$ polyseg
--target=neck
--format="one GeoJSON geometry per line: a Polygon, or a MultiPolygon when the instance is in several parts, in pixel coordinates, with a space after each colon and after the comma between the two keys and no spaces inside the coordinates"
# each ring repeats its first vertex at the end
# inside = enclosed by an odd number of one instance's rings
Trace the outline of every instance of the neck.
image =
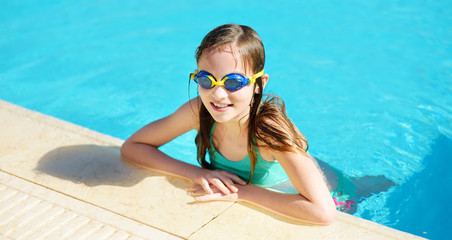
{"type": "Polygon", "coordinates": [[[248,134],[248,128],[249,118],[247,117],[238,121],[234,121],[222,123],[217,123],[217,127],[219,124],[221,129],[222,128],[224,134],[232,138],[238,139],[242,136],[247,136],[248,134]]]}

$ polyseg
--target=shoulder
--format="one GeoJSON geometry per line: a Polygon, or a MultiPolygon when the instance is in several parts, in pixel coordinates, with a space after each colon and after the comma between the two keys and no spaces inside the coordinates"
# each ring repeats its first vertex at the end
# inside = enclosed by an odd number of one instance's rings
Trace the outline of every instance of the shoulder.
{"type": "Polygon", "coordinates": [[[184,104],[171,114],[165,117],[151,122],[140,129],[127,139],[126,143],[132,142],[145,143],[156,147],[161,146],[167,143],[177,137],[193,129],[199,128],[199,122],[197,114],[199,108],[197,108],[197,103],[200,101],[196,99],[192,99],[184,104]]]}
{"type": "Polygon", "coordinates": [[[192,115],[196,115],[196,117],[199,113],[199,110],[202,103],[199,97],[196,97],[192,99],[183,104],[182,106],[177,109],[176,113],[179,112],[180,112],[192,115]]]}
{"type": "Polygon", "coordinates": [[[257,113],[258,131],[263,129],[258,128],[269,127],[275,131],[282,130],[288,126],[286,125],[291,125],[292,123],[288,117],[286,113],[284,101],[280,97],[276,95],[266,95],[261,104],[257,113]]]}
{"type": "Polygon", "coordinates": [[[261,111],[264,110],[270,109],[283,112],[285,113],[285,104],[282,98],[275,94],[265,94],[261,103],[260,109],[261,111]]]}
{"type": "Polygon", "coordinates": [[[282,99],[275,95],[269,95],[262,103],[256,118],[256,138],[261,145],[260,146],[268,147],[272,149],[285,152],[290,151],[295,152],[306,151],[308,147],[306,138],[298,129],[286,114],[285,105],[282,99]]]}
{"type": "Polygon", "coordinates": [[[194,129],[199,130],[199,112],[201,101],[198,96],[194,98],[185,103],[180,107],[172,114],[167,117],[171,120],[180,124],[185,125],[189,124],[193,130],[194,129]]]}

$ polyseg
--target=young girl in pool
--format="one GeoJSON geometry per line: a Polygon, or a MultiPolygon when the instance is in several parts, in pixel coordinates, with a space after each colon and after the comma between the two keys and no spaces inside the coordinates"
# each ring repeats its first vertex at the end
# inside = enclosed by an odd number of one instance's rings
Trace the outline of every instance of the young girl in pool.
{"type": "Polygon", "coordinates": [[[254,30],[246,26],[229,24],[217,27],[206,35],[196,52],[197,70],[189,76],[199,85],[199,96],[186,103],[171,115],[146,125],[130,137],[121,148],[121,153],[126,160],[146,168],[188,179],[194,187],[186,190],[198,201],[226,200],[248,202],[292,218],[318,224],[331,224],[336,216],[336,207],[322,173],[315,160],[307,154],[308,145],[306,139],[289,119],[286,115],[284,104],[276,95],[263,100],[263,91],[269,80],[269,75],[264,72],[265,53],[261,39],[254,30]],[[176,160],[161,152],[158,147],[193,129],[199,131],[196,138],[197,156],[202,168],[176,160]],[[276,186],[290,186],[295,189],[294,193],[284,193],[268,189],[276,186]]]}

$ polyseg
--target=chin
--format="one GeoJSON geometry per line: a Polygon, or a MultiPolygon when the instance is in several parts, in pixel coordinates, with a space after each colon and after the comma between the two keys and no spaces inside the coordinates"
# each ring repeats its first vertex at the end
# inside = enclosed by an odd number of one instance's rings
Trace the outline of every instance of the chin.
{"type": "Polygon", "coordinates": [[[211,114],[212,118],[218,123],[225,123],[231,121],[231,118],[223,116],[216,116],[211,114]]]}

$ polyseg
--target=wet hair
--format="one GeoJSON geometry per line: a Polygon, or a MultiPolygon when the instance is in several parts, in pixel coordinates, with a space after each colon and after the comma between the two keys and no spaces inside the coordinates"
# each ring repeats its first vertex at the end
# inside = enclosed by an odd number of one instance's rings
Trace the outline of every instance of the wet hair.
{"type": "MultiPolygon", "coordinates": [[[[261,77],[256,79],[255,89],[258,88],[259,92],[254,91],[254,94],[250,104],[250,109],[248,131],[248,144],[247,148],[249,157],[251,162],[251,174],[249,180],[251,182],[257,160],[256,146],[273,149],[279,151],[287,151],[305,153],[308,148],[307,140],[298,130],[287,116],[284,103],[278,96],[272,95],[263,100],[263,86],[261,77]]],[[[265,62],[265,53],[262,41],[258,34],[251,28],[247,26],[234,24],[227,24],[215,28],[205,36],[197,50],[195,56],[198,63],[203,54],[210,51],[226,47],[234,49],[233,53],[238,55],[241,59],[245,70],[252,70],[252,74],[256,73],[263,70],[265,62]]],[[[211,169],[211,165],[206,159],[206,153],[213,150],[210,139],[210,133],[215,121],[202,103],[199,110],[200,128],[195,140],[197,147],[197,157],[198,161],[203,168],[211,169]]]]}

